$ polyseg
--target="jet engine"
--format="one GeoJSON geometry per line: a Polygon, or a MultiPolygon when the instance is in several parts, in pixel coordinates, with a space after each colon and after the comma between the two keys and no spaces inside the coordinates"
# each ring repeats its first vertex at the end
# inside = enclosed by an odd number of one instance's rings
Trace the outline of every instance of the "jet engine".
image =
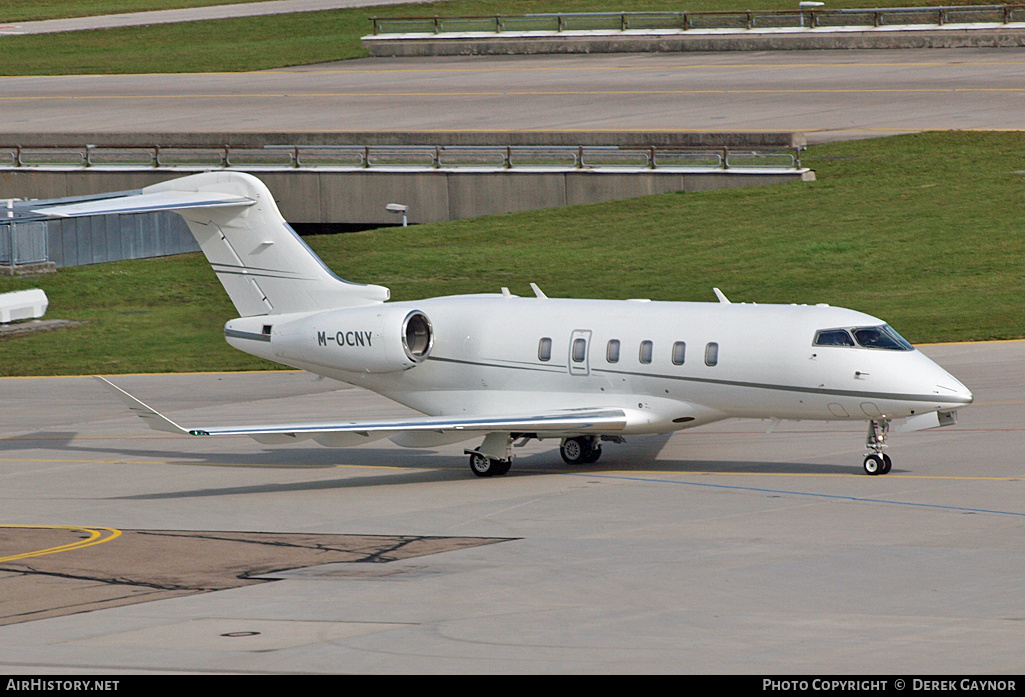
{"type": "Polygon", "coordinates": [[[407,370],[424,361],[433,349],[434,335],[432,324],[424,312],[404,306],[382,304],[365,307],[342,309],[318,313],[273,326],[270,338],[272,351],[278,358],[296,360],[351,372],[384,373],[407,370]]]}

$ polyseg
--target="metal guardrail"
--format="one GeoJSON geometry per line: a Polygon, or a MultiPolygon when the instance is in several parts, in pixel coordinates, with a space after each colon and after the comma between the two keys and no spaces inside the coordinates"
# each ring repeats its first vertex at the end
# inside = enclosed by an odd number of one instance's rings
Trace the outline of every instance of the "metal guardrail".
{"type": "Polygon", "coordinates": [[[808,28],[913,25],[929,25],[1025,22],[1025,5],[977,5],[969,6],[908,7],[852,9],[807,8],[795,10],[737,11],[551,13],[514,15],[370,17],[374,35],[414,33],[437,34],[463,32],[501,33],[506,32],[530,32],[659,30],[808,28]]]}
{"type": "Polygon", "coordinates": [[[195,169],[231,168],[252,170],[294,168],[369,169],[384,168],[435,169],[465,168],[497,170],[626,168],[659,170],[676,169],[724,170],[737,167],[750,168],[801,169],[801,148],[771,149],[692,148],[657,146],[581,146],[346,145],[332,146],[280,145],[255,148],[228,146],[163,147],[159,146],[81,146],[37,147],[0,145],[0,170],[21,169],[129,169],[152,168],[195,169]]]}

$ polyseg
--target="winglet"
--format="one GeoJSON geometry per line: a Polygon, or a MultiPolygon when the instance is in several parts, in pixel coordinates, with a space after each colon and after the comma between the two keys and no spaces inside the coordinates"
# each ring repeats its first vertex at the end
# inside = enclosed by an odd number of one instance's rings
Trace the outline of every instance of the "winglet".
{"type": "Polygon", "coordinates": [[[145,421],[152,429],[182,435],[196,435],[183,428],[101,376],[93,376],[107,387],[134,413],[145,421]]]}

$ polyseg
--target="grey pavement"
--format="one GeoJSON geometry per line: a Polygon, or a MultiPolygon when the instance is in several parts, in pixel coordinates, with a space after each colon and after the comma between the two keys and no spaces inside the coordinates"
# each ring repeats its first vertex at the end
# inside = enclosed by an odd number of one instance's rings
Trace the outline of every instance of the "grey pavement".
{"type": "Polygon", "coordinates": [[[280,70],[233,74],[0,77],[0,133],[169,133],[246,132],[459,131],[536,131],[807,132],[808,142],[929,130],[1025,128],[1024,49],[1002,49],[949,49],[688,54],[617,54],[554,56],[475,56],[422,59],[366,59],[280,70]]]}
{"type": "Polygon", "coordinates": [[[271,0],[264,2],[253,2],[158,11],[140,12],[27,22],[0,24],[0,35],[42,34],[184,22],[329,10],[399,4],[414,2],[425,4],[434,0],[271,0]]]}
{"type": "MultiPolygon", "coordinates": [[[[499,673],[610,672],[891,674],[1020,673],[1025,667],[1019,641],[1025,594],[1025,460],[1020,456],[1025,425],[1025,341],[924,347],[927,353],[973,388],[977,399],[950,428],[891,436],[892,474],[876,478],[860,474],[865,424],[786,422],[767,435],[765,422],[729,421],[667,437],[631,439],[624,447],[609,446],[598,465],[571,469],[562,464],[554,442],[531,443],[506,477],[482,480],[470,475],[461,446],[409,451],[383,442],[353,449],[259,445],[250,440],[177,437],[150,431],[90,378],[0,379],[0,524],[107,526],[119,529],[370,535],[474,536],[505,539],[494,544],[369,566],[339,563],[280,570],[271,582],[0,627],[0,671],[19,672],[499,673]]],[[[404,411],[374,395],[295,372],[234,374],[122,376],[114,380],[183,423],[335,418],[340,414],[385,415],[404,411]]],[[[0,595],[17,574],[0,564],[0,595]]],[[[168,568],[185,569],[197,559],[171,556],[168,568]]]]}

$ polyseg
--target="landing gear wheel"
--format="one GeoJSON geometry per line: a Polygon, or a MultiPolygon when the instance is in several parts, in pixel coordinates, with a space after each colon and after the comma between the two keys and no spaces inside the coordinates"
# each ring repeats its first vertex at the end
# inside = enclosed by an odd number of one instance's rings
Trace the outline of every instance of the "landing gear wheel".
{"type": "Polygon", "coordinates": [[[887,454],[882,454],[881,456],[883,460],[883,466],[880,473],[884,475],[889,473],[891,469],[892,465],[891,459],[887,454]]]}
{"type": "Polygon", "coordinates": [[[494,476],[502,476],[508,473],[512,464],[512,460],[497,460],[493,462],[494,476]]]}
{"type": "Polygon", "coordinates": [[[867,475],[877,475],[885,473],[883,470],[886,466],[884,456],[877,454],[870,454],[865,457],[863,465],[867,475]]]}
{"type": "Polygon", "coordinates": [[[496,474],[498,461],[493,460],[478,452],[472,452],[469,457],[470,468],[474,475],[481,477],[488,477],[496,474]]]}
{"type": "Polygon", "coordinates": [[[600,446],[596,448],[594,445],[594,439],[589,437],[578,437],[566,439],[559,450],[562,458],[566,463],[571,465],[584,464],[596,461],[598,456],[600,456],[600,446]]]}

